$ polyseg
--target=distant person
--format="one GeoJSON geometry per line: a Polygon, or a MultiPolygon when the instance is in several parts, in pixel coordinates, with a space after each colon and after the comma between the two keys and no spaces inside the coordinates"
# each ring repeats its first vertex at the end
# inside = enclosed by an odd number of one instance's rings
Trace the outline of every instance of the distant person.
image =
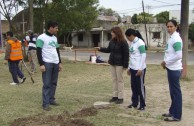
{"type": "Polygon", "coordinates": [[[28,42],[28,57],[30,64],[31,68],[31,72],[33,75],[36,71],[37,58],[36,54],[37,56],[36,51],[36,42],[37,36],[34,35],[32,30],[28,30],[27,32],[29,37],[28,42]]]}
{"type": "Polygon", "coordinates": [[[54,21],[49,21],[47,24],[47,31],[39,36],[37,39],[36,43],[37,49],[37,53],[38,61],[40,65],[40,69],[42,73],[43,86],[42,91],[42,105],[43,109],[47,111],[51,110],[50,106],[48,105],[60,105],[56,102],[55,98],[56,86],[57,88],[58,74],[61,69],[62,69],[61,60],[59,50],[59,45],[57,39],[55,35],[57,34],[58,30],[58,23],[54,21]]]}
{"type": "Polygon", "coordinates": [[[125,71],[128,67],[129,57],[129,47],[127,42],[124,37],[124,35],[122,31],[119,27],[113,27],[111,30],[112,39],[111,39],[107,48],[99,47],[95,47],[100,51],[106,53],[110,53],[109,59],[108,62],[110,64],[110,68],[112,76],[113,84],[113,93],[112,97],[109,102],[114,102],[117,104],[121,104],[123,103],[124,95],[124,88],[123,75],[124,69],[125,71]]]}
{"type": "Polygon", "coordinates": [[[19,64],[20,60],[24,59],[23,58],[22,51],[22,45],[20,41],[18,40],[16,39],[18,38],[13,37],[13,33],[10,31],[6,33],[7,41],[6,49],[5,54],[4,62],[6,65],[8,61],[9,69],[9,70],[12,76],[13,82],[9,84],[12,85],[17,85],[24,82],[26,79],[26,78],[22,72],[19,68],[19,64]],[[21,78],[20,82],[18,79],[18,75],[20,79],[21,78]]]}
{"type": "Polygon", "coordinates": [[[180,85],[180,81],[182,66],[182,40],[178,32],[176,31],[178,26],[176,21],[174,20],[169,20],[166,24],[168,33],[170,34],[170,38],[168,39],[165,51],[164,60],[161,64],[162,67],[167,70],[167,75],[169,86],[171,100],[171,104],[168,113],[162,114],[163,117],[164,115],[164,121],[179,121],[181,120],[182,112],[182,95],[180,85]]]}
{"type": "Polygon", "coordinates": [[[127,72],[131,77],[131,83],[132,97],[131,99],[132,103],[127,107],[130,108],[137,108],[137,107],[139,103],[139,107],[138,110],[145,110],[145,105],[146,107],[145,100],[145,88],[144,81],[146,70],[146,47],[142,37],[141,38],[141,34],[136,30],[129,28],[131,29],[126,30],[125,34],[127,39],[130,41],[130,48],[129,46],[130,58],[129,67],[127,72]]]}

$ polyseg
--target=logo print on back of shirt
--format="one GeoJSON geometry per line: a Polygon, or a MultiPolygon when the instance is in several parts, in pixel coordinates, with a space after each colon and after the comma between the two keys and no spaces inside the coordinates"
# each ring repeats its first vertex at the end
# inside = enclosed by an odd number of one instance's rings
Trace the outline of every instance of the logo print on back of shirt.
{"type": "Polygon", "coordinates": [[[56,43],[53,41],[51,41],[50,43],[49,41],[49,45],[53,47],[56,47],[56,43]]]}

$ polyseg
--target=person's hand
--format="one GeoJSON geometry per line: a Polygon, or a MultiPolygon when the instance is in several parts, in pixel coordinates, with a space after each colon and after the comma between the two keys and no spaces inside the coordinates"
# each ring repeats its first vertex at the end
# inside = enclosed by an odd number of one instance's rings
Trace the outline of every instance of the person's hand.
{"type": "Polygon", "coordinates": [[[127,71],[127,75],[129,75],[130,77],[131,73],[129,69],[127,71]]]}
{"type": "Polygon", "coordinates": [[[136,76],[141,76],[142,74],[142,70],[138,70],[136,74],[136,76]]]}
{"type": "Polygon", "coordinates": [[[45,72],[46,70],[45,66],[43,65],[41,65],[40,68],[41,72],[45,72]]]}
{"type": "Polygon", "coordinates": [[[100,50],[100,47],[94,47],[95,49],[100,50]]]}
{"type": "Polygon", "coordinates": [[[164,68],[162,69],[166,69],[166,64],[164,60],[161,64],[161,66],[164,68]]]}
{"type": "Polygon", "coordinates": [[[62,69],[62,65],[63,64],[59,63],[59,73],[62,69]]]}
{"type": "Polygon", "coordinates": [[[7,60],[4,60],[3,63],[4,64],[6,65],[8,62],[7,60]]]}

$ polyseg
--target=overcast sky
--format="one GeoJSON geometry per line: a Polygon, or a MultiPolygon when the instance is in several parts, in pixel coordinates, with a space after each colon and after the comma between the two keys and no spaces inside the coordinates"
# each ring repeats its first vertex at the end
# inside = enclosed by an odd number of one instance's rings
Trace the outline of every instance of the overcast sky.
{"type": "MultiPolygon", "coordinates": [[[[100,7],[101,6],[102,6],[106,8],[110,8],[115,11],[121,15],[131,15],[131,16],[135,13],[141,13],[143,9],[142,8],[142,0],[99,0],[100,7]]],[[[181,6],[180,7],[181,1],[182,0],[143,0],[145,8],[145,12],[153,14],[157,14],[161,12],[162,11],[176,10],[180,10],[181,6]]],[[[190,0],[190,10],[194,8],[194,0],[190,0]]]]}

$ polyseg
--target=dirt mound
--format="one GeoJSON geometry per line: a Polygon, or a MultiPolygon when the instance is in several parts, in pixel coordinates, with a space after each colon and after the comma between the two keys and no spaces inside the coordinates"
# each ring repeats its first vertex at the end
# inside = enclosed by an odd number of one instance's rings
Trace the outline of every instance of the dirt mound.
{"type": "Polygon", "coordinates": [[[23,118],[19,118],[15,120],[11,124],[11,126],[93,126],[93,124],[85,120],[81,119],[82,117],[87,116],[93,116],[97,114],[97,109],[91,107],[89,108],[84,108],[81,110],[77,112],[72,115],[71,115],[66,111],[59,115],[51,115],[47,116],[43,115],[38,115],[31,117],[23,118]]]}

